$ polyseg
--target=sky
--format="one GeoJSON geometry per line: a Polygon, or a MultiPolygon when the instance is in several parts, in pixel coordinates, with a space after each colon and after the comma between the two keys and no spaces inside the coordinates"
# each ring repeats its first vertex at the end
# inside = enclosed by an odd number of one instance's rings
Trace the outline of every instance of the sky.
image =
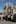
{"type": "Polygon", "coordinates": [[[14,5],[15,2],[16,5],[16,0],[0,0],[0,12],[4,12],[3,11],[4,6],[10,4],[8,5],[12,5],[10,6],[14,5]]]}

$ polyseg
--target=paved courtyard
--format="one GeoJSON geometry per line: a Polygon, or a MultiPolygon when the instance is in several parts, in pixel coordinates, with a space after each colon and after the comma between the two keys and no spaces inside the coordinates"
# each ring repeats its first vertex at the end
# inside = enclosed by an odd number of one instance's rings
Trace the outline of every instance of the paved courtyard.
{"type": "Polygon", "coordinates": [[[0,24],[16,24],[16,22],[5,21],[4,19],[4,21],[0,21],[0,24]]]}

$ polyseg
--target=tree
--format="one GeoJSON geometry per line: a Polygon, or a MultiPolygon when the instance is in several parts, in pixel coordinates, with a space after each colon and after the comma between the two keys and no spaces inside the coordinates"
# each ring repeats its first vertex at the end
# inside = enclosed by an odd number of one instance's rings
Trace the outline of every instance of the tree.
{"type": "Polygon", "coordinates": [[[4,8],[5,11],[6,7],[6,5],[4,8]]]}

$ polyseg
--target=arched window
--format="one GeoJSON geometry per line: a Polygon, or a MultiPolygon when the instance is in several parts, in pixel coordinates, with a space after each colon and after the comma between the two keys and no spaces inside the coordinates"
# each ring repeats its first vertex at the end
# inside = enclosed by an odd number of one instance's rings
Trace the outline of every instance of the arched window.
{"type": "Polygon", "coordinates": [[[11,7],[8,7],[7,9],[7,13],[11,13],[11,7]]]}

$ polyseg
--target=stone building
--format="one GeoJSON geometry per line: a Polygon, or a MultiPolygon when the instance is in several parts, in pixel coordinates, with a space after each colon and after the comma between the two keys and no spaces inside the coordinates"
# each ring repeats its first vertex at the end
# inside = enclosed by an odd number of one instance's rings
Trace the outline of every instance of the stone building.
{"type": "Polygon", "coordinates": [[[5,14],[8,14],[13,13],[13,9],[11,9],[11,6],[6,7],[6,5],[4,9],[5,14]]]}

